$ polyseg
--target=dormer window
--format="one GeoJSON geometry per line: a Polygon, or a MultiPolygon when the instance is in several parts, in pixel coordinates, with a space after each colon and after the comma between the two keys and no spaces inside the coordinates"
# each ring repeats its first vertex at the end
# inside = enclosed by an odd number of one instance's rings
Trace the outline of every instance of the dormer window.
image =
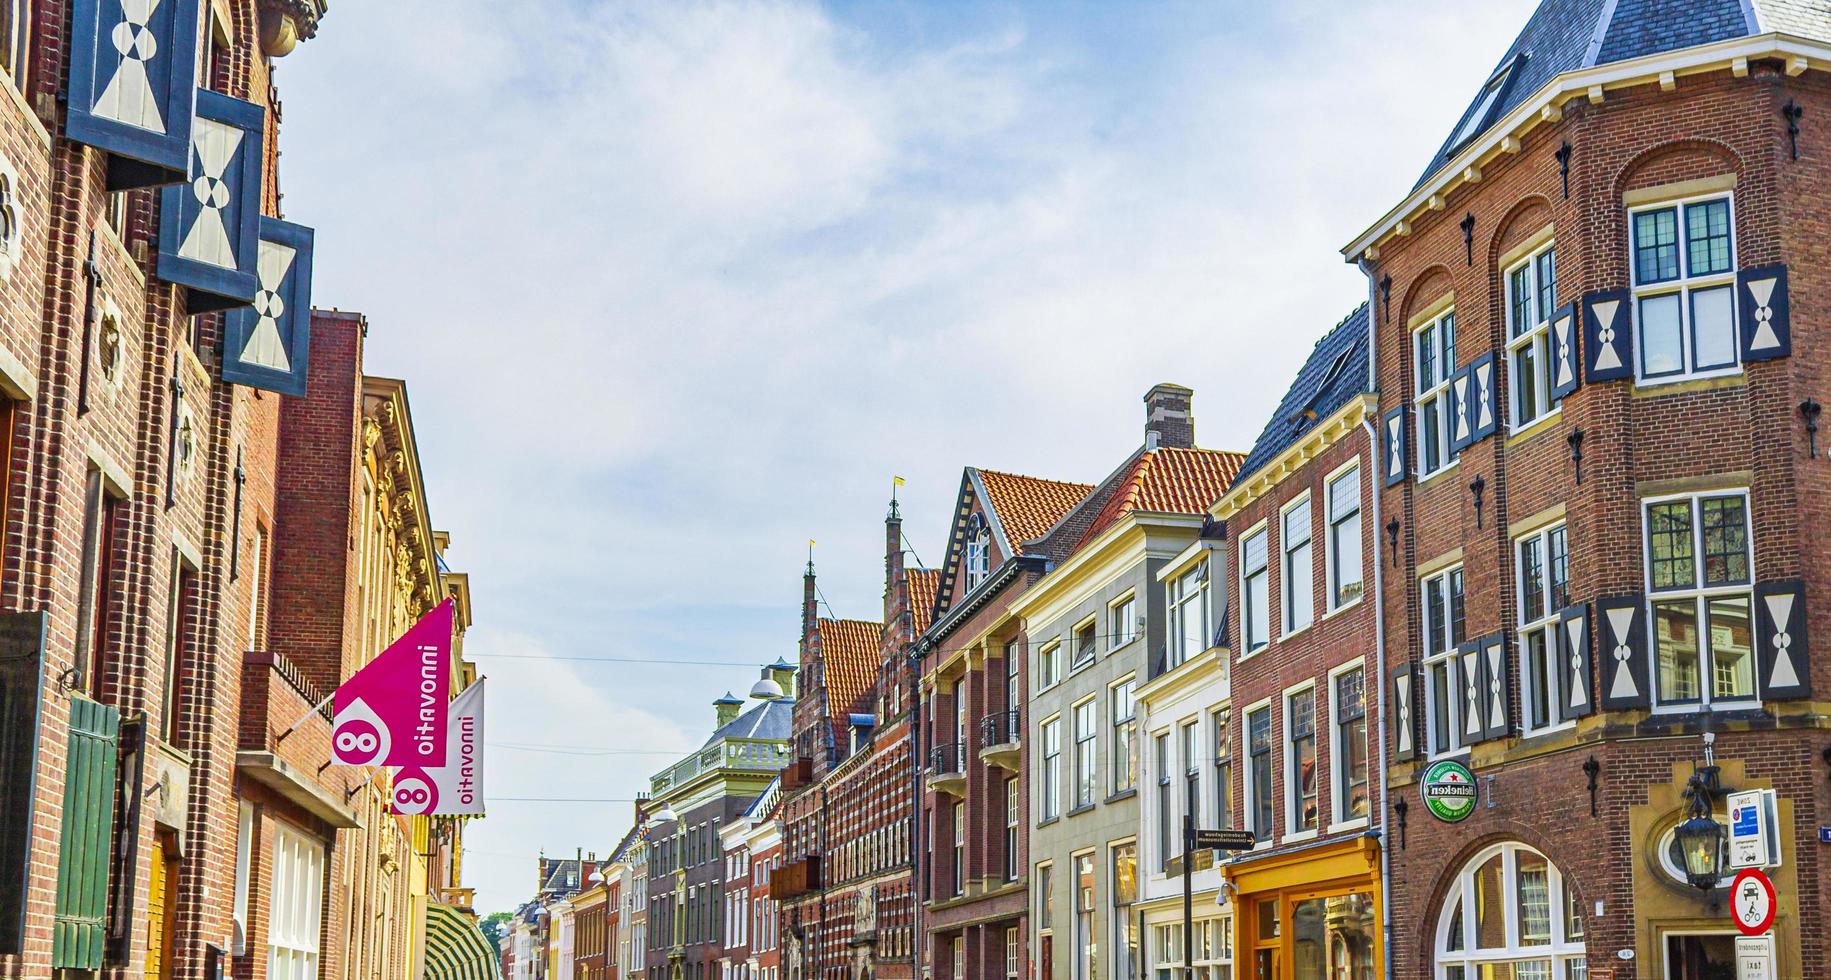
{"type": "Polygon", "coordinates": [[[1452,139],[1450,144],[1452,148],[1459,147],[1483,129],[1506,82],[1513,66],[1509,64],[1493,76],[1483,90],[1475,105],[1470,111],[1452,139]]]}
{"type": "Polygon", "coordinates": [[[968,539],[965,558],[965,583],[968,592],[974,589],[989,576],[990,537],[989,528],[981,515],[975,514],[968,528],[968,539]]]}

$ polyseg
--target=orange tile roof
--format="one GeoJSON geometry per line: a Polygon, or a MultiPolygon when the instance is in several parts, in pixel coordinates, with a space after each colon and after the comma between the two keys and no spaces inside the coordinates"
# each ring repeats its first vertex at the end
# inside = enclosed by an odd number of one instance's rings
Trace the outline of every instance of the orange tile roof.
{"type": "Polygon", "coordinates": [[[1024,542],[1041,537],[1094,489],[1091,485],[1058,481],[981,469],[978,474],[989,499],[985,502],[995,513],[1012,548],[1019,554],[1024,553],[1024,542]]]}
{"type": "Polygon", "coordinates": [[[1084,544],[1115,523],[1126,513],[1134,511],[1186,514],[1202,514],[1225,493],[1244,461],[1245,455],[1237,452],[1189,448],[1163,447],[1141,453],[1119,487],[1107,501],[1078,543],[1084,544]]]}
{"type": "Polygon", "coordinates": [[[940,570],[913,568],[906,571],[908,599],[912,615],[913,632],[918,636],[924,632],[932,622],[932,617],[941,578],[940,570]]]}
{"type": "Polygon", "coordinates": [[[821,617],[817,624],[825,670],[828,709],[836,726],[843,730],[847,714],[856,711],[873,689],[879,664],[882,623],[821,617]]]}

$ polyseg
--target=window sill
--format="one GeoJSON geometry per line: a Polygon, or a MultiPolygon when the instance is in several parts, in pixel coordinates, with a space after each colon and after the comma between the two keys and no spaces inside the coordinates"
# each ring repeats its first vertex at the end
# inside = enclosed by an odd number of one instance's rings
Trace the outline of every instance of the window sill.
{"type": "Polygon", "coordinates": [[[1072,818],[1092,811],[1096,808],[1097,804],[1090,801],[1089,803],[1081,805],[1067,811],[1064,816],[1066,818],[1072,818]]]}
{"type": "Polygon", "coordinates": [[[1049,826],[1058,823],[1061,818],[1057,816],[1053,816],[1038,821],[1036,825],[1039,828],[1049,826]]]}
{"type": "Polygon", "coordinates": [[[1106,804],[1112,804],[1124,800],[1134,798],[1139,794],[1136,787],[1119,791],[1107,797],[1103,802],[1106,804]]]}
{"type": "Polygon", "coordinates": [[[1568,721],[1564,721],[1542,727],[1522,730],[1520,737],[1522,741],[1528,741],[1573,730],[1577,727],[1575,719],[1568,721]]]}
{"type": "Polygon", "coordinates": [[[1326,621],[1356,608],[1364,601],[1366,593],[1363,587],[1363,592],[1352,599],[1327,611],[1317,622],[1326,621]]]}
{"type": "Polygon", "coordinates": [[[1370,824],[1369,818],[1363,817],[1339,823],[1332,823],[1326,828],[1325,833],[1334,834],[1366,829],[1370,824]]]}
{"type": "Polygon", "coordinates": [[[1279,845],[1285,845],[1305,842],[1316,839],[1319,835],[1319,830],[1309,830],[1285,835],[1279,839],[1279,845]]]}
{"type": "Polygon", "coordinates": [[[1747,375],[1741,366],[1731,371],[1676,377],[1668,380],[1636,378],[1631,394],[1637,398],[1652,397],[1746,386],[1747,375]]]}
{"type": "Polygon", "coordinates": [[[1417,489],[1421,490],[1425,487],[1457,471],[1459,467],[1460,457],[1458,459],[1449,463],[1427,475],[1420,473],[1415,474],[1414,478],[1417,489]]]}
{"type": "Polygon", "coordinates": [[[1509,448],[1526,441],[1543,432],[1556,427],[1562,421],[1561,404],[1521,428],[1511,429],[1503,445],[1509,448]]]}
{"type": "Polygon", "coordinates": [[[1287,641],[1294,637],[1299,636],[1310,629],[1315,625],[1316,620],[1312,619],[1311,621],[1301,626],[1294,629],[1288,629],[1282,632],[1278,639],[1281,641],[1287,641]]]}
{"type": "Polygon", "coordinates": [[[1270,641],[1246,652],[1237,657],[1235,661],[1236,664],[1242,664],[1262,654],[1271,647],[1270,641]]]}
{"type": "Polygon", "coordinates": [[[1140,638],[1135,635],[1121,643],[1116,644],[1108,648],[1106,652],[1107,656],[1115,654],[1138,642],[1140,638]]]}

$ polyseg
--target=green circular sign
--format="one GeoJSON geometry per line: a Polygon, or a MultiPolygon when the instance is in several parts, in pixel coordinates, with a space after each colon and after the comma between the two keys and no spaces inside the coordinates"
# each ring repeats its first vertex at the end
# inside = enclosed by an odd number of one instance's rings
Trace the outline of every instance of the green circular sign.
{"type": "Polygon", "coordinates": [[[1478,793],[1475,776],[1467,766],[1457,760],[1442,760],[1428,766],[1420,783],[1424,804],[1431,814],[1440,820],[1453,823],[1466,819],[1475,809],[1478,793]]]}

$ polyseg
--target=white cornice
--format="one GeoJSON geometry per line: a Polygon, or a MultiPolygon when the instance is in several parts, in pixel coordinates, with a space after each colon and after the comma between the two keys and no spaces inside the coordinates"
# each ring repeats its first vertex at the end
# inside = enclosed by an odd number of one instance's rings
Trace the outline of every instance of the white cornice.
{"type": "Polygon", "coordinates": [[[1209,512],[1218,520],[1225,520],[1273,488],[1320,453],[1351,435],[1365,418],[1377,413],[1377,398],[1371,394],[1362,394],[1349,402],[1301,436],[1272,460],[1256,470],[1243,482],[1238,482],[1209,512]]]}
{"type": "Polygon", "coordinates": [[[1505,146],[1542,123],[1562,119],[1562,106],[1578,97],[1600,104],[1607,90],[1656,83],[1685,75],[1728,69],[1741,77],[1750,59],[1779,57],[1785,61],[1787,74],[1795,76],[1812,67],[1824,67],[1831,59],[1831,45],[1790,35],[1771,33],[1686,48],[1559,74],[1493,124],[1486,132],[1444,163],[1398,205],[1341,250],[1347,261],[1377,258],[1379,245],[1396,235],[1408,233],[1413,222],[1425,212],[1441,209],[1443,198],[1463,184],[1479,178],[1481,164],[1492,157],[1506,154],[1505,146]]]}

